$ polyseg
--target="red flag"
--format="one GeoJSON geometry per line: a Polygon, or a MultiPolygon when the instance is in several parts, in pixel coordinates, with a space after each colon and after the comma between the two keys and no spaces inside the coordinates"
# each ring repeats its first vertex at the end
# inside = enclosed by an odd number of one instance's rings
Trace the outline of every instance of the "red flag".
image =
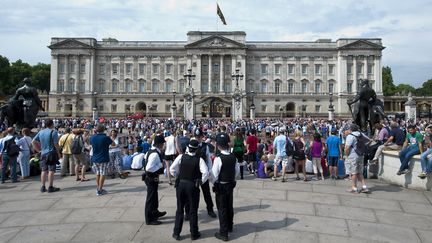
{"type": "Polygon", "coordinates": [[[223,14],[218,4],[217,5],[217,14],[220,18],[221,20],[224,25],[227,25],[223,14]]]}

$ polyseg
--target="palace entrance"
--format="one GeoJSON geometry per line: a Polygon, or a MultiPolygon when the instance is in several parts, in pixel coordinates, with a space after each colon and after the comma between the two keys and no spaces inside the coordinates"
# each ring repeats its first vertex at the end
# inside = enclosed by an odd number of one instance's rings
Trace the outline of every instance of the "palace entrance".
{"type": "Polygon", "coordinates": [[[231,105],[229,102],[225,101],[220,98],[212,97],[211,97],[204,100],[203,101],[201,107],[202,117],[220,118],[225,117],[230,117],[231,115],[231,105]]]}

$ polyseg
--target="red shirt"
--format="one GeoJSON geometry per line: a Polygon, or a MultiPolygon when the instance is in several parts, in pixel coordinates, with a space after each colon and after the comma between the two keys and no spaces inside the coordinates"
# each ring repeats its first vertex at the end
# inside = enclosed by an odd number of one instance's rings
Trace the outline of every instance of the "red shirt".
{"type": "Polygon", "coordinates": [[[257,149],[257,145],[259,141],[259,140],[256,136],[252,135],[251,135],[249,136],[248,136],[246,140],[246,144],[250,146],[249,147],[248,152],[251,153],[256,153],[257,149]]]}

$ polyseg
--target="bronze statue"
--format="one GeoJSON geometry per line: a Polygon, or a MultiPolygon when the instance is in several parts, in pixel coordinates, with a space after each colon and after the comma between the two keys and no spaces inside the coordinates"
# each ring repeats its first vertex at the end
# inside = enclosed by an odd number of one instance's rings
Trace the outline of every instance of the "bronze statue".
{"type": "Polygon", "coordinates": [[[373,130],[374,124],[379,123],[383,119],[387,119],[384,113],[384,105],[381,100],[377,99],[376,92],[371,88],[367,79],[359,80],[361,88],[357,95],[351,100],[348,100],[347,103],[349,107],[353,117],[354,123],[358,125],[362,131],[366,132],[369,124],[370,131],[373,135],[374,129],[373,130]],[[351,106],[354,105],[354,107],[351,106]]]}
{"type": "Polygon", "coordinates": [[[31,79],[26,77],[23,81],[24,85],[17,89],[15,94],[8,102],[8,103],[0,108],[0,123],[8,126],[9,127],[15,125],[18,129],[27,128],[33,128],[39,110],[43,110],[42,103],[35,88],[31,86],[31,79]],[[7,124],[4,124],[6,120],[7,124]]]}

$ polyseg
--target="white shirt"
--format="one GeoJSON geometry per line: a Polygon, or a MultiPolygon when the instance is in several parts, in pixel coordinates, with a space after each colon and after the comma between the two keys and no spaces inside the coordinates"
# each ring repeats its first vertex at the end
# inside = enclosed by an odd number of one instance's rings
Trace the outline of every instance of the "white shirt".
{"type": "Polygon", "coordinates": [[[20,146],[21,151],[30,151],[30,147],[32,142],[32,140],[29,136],[25,136],[23,137],[16,142],[17,145],[20,146]]]}
{"type": "MultiPolygon", "coordinates": [[[[210,182],[213,184],[217,181],[221,170],[222,165],[222,161],[220,157],[219,156],[214,159],[213,166],[211,170],[210,182]]],[[[235,177],[237,177],[239,175],[240,171],[239,163],[235,163],[235,177]]],[[[222,150],[221,153],[225,155],[231,154],[226,150],[222,150]]]]}
{"type": "Polygon", "coordinates": [[[110,145],[109,148],[109,153],[121,152],[120,144],[119,139],[117,136],[114,140],[114,141],[116,145],[114,146],[110,145]]]}
{"type": "Polygon", "coordinates": [[[350,154],[347,156],[350,158],[358,157],[358,156],[354,149],[357,143],[357,138],[354,136],[361,136],[359,135],[365,136],[364,134],[359,132],[360,131],[355,131],[351,134],[347,135],[345,145],[345,147],[350,147],[350,154]]]}
{"type": "MultiPolygon", "coordinates": [[[[157,153],[153,152],[153,154],[152,152],[148,158],[148,159],[145,170],[149,172],[155,172],[159,170],[159,169],[163,167],[162,161],[161,161],[159,156],[157,153]]],[[[148,153],[150,152],[150,150],[155,150],[155,149],[160,153],[162,152],[157,148],[153,146],[151,148],[148,153]]]]}
{"type": "Polygon", "coordinates": [[[0,140],[0,153],[2,153],[4,149],[5,143],[7,141],[13,138],[13,135],[8,134],[8,135],[1,139],[0,140]]]}
{"type": "MultiPolygon", "coordinates": [[[[181,161],[183,154],[181,154],[177,156],[173,163],[170,167],[170,173],[172,176],[177,177],[179,173],[181,161]]],[[[203,184],[204,183],[208,180],[209,176],[209,172],[208,168],[206,164],[202,158],[200,158],[199,166],[202,176],[201,180],[203,184]]],[[[195,153],[191,153],[187,151],[186,153],[191,156],[195,156],[195,153]]]]}
{"type": "Polygon", "coordinates": [[[175,155],[176,153],[175,141],[175,137],[172,135],[171,135],[165,138],[166,143],[165,146],[165,155],[175,155]]]}
{"type": "Polygon", "coordinates": [[[136,152],[132,155],[133,159],[132,157],[131,169],[142,169],[143,165],[143,162],[145,154],[144,153],[140,153],[136,152]]]}
{"type": "MultiPolygon", "coordinates": [[[[211,170],[212,166],[211,154],[209,150],[208,144],[207,143],[206,150],[206,156],[205,154],[206,159],[205,164],[206,162],[209,171],[211,170]]],[[[202,146],[202,142],[200,140],[199,146],[202,146]]],[[[191,138],[191,140],[198,140],[195,138],[191,138]]],[[[189,151],[187,146],[186,152],[188,152],[189,151]]]]}

